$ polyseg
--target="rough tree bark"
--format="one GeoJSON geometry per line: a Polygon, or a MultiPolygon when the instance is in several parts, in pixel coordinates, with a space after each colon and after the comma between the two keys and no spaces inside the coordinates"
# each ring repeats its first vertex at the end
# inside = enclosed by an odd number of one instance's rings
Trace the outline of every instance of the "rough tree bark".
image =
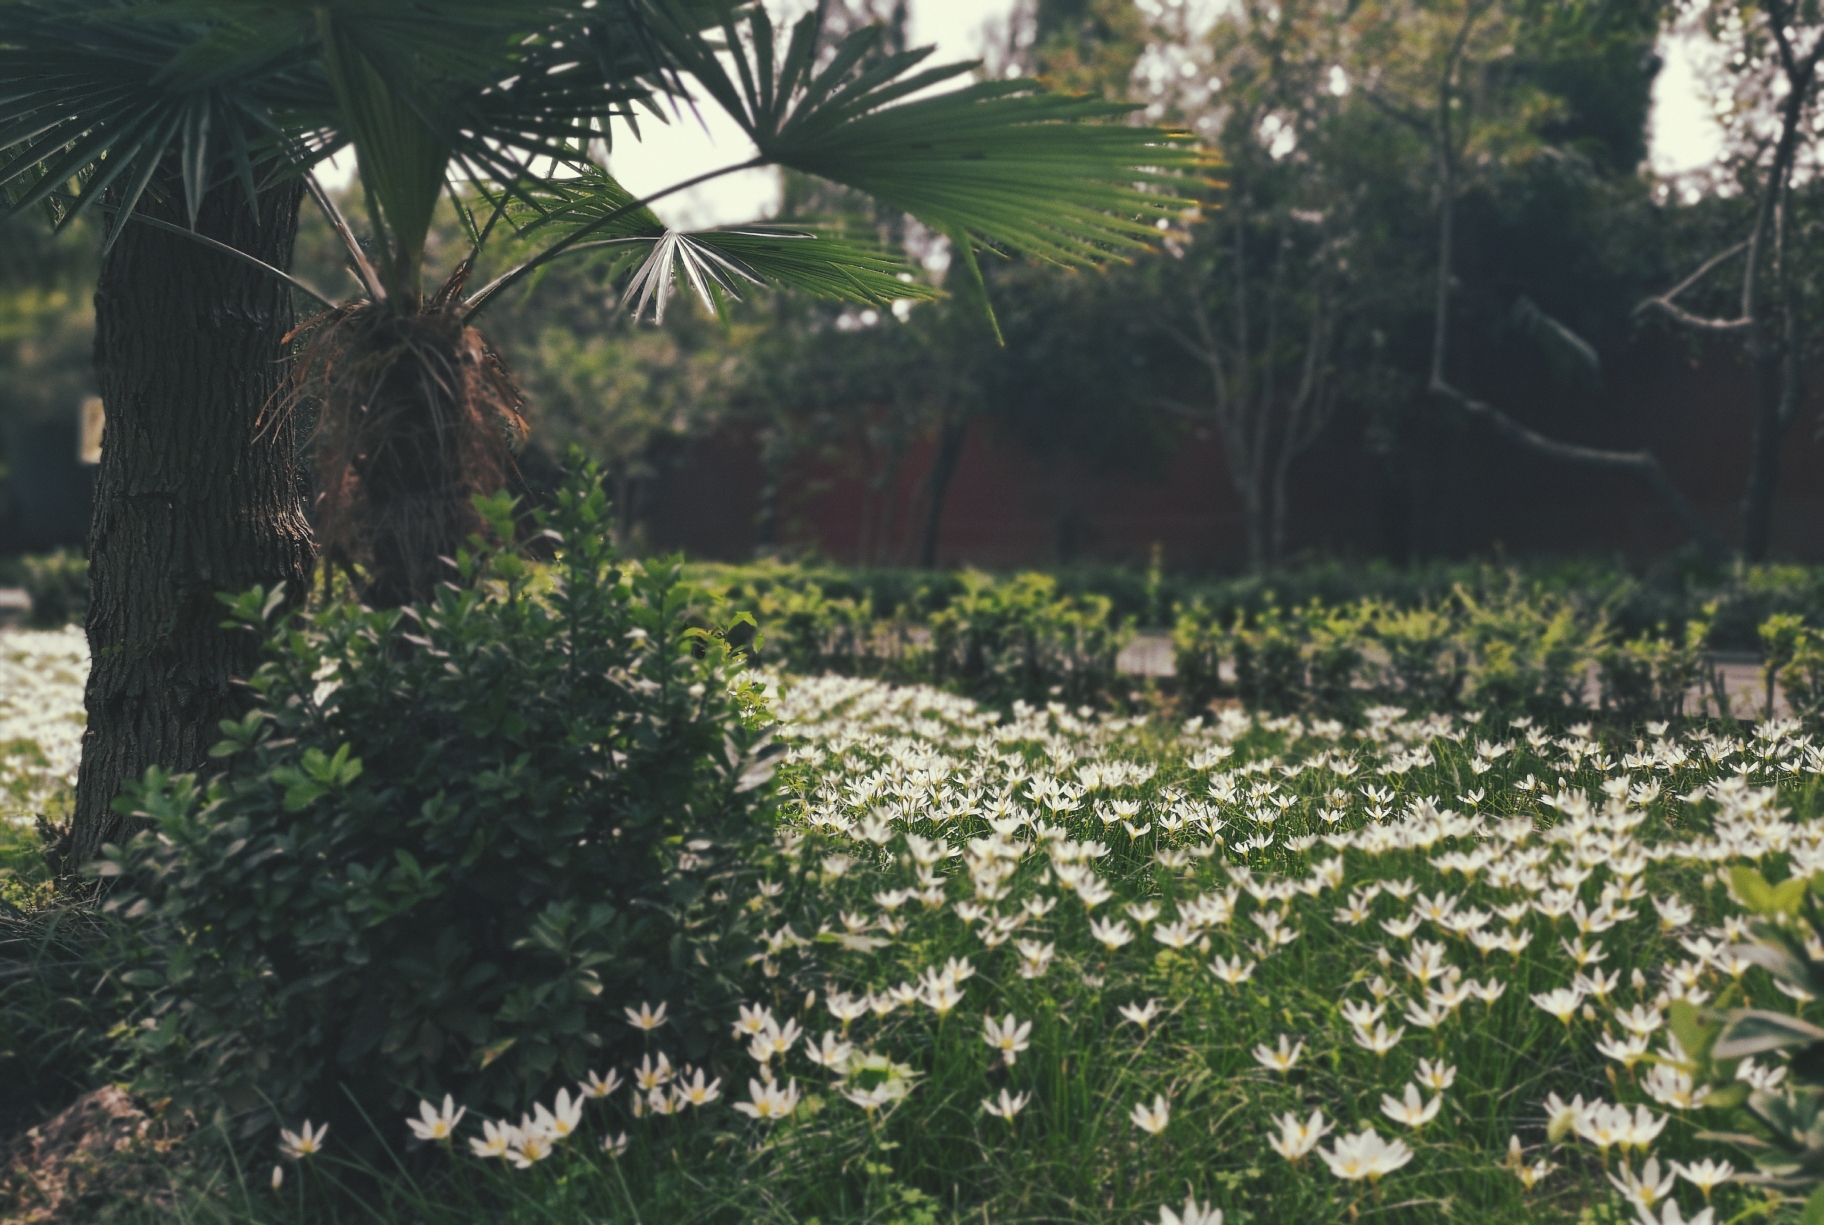
{"type": "MultiPolygon", "coordinates": [[[[89,536],[92,601],[86,625],[93,661],[85,695],[87,721],[72,824],[56,851],[63,872],[73,873],[124,832],[110,805],[122,784],[153,764],[184,771],[205,764],[221,719],[242,714],[246,700],[233,683],[256,666],[259,644],[251,636],[223,631],[216,593],[284,582],[300,593],[308,582],[314,547],[301,502],[295,441],[289,429],[261,427],[261,412],[284,378],[285,336],[293,324],[292,290],[280,279],[178,234],[129,221],[103,264],[96,295],[95,365],[107,419],[89,536]]],[[[257,219],[237,186],[206,197],[196,231],[281,269],[290,267],[302,187],[295,181],[262,193],[257,219]]],[[[143,199],[138,211],[169,223],[185,223],[175,190],[161,203],[143,199]]]]}

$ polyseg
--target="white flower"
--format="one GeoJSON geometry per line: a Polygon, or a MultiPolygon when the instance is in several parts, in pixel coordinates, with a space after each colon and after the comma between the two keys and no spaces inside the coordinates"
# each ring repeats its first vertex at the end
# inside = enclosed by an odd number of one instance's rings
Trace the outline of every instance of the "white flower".
{"type": "Polygon", "coordinates": [[[312,1125],[307,1119],[297,1133],[282,1129],[280,1133],[280,1150],[283,1155],[295,1159],[303,1159],[320,1152],[328,1129],[327,1122],[313,1131],[312,1125]]]}
{"type": "Polygon", "coordinates": [[[1372,1034],[1364,1028],[1354,1029],[1353,1037],[1356,1043],[1378,1055],[1384,1055],[1393,1049],[1399,1043],[1405,1032],[1405,1027],[1396,1027],[1391,1033],[1383,1022],[1379,1022],[1372,1034]]]}
{"type": "Polygon", "coordinates": [[[1015,1062],[1018,1053],[1028,1049],[1032,1022],[1021,1023],[1010,1013],[998,1024],[992,1016],[984,1018],[984,1040],[987,1045],[1000,1051],[1005,1065],[1012,1066],[1015,1062]]]}
{"type": "MultiPolygon", "coordinates": [[[[736,1038],[751,1037],[764,1031],[773,1020],[770,1008],[762,1004],[750,1006],[744,1004],[739,1007],[739,1018],[733,1027],[732,1035],[736,1038]]],[[[830,1006],[834,1012],[835,1007],[833,1003],[830,1006]]]]}
{"type": "Polygon", "coordinates": [[[1626,1162],[1621,1165],[1621,1177],[1609,1173],[1609,1181],[1626,1196],[1637,1209],[1650,1212],[1656,1202],[1670,1193],[1676,1180],[1675,1171],[1668,1170],[1662,1179],[1658,1158],[1649,1158],[1638,1176],[1626,1162]]]}
{"type": "Polygon", "coordinates": [[[1384,1094],[1381,1103],[1382,1112],[1395,1121],[1416,1129],[1422,1126],[1436,1116],[1441,1107],[1442,1094],[1435,1096],[1428,1102],[1424,1101],[1419,1087],[1409,1081],[1405,1088],[1403,1101],[1384,1094]]]}
{"type": "Polygon", "coordinates": [[[1158,1225],[1223,1225],[1224,1215],[1222,1210],[1213,1208],[1209,1203],[1199,1205],[1193,1196],[1188,1195],[1181,1213],[1176,1212],[1169,1206],[1161,1206],[1158,1225]]]}
{"type": "Polygon", "coordinates": [[[995,1117],[1010,1121],[1028,1104],[1031,1096],[1029,1092],[1011,1096],[1004,1087],[1000,1092],[998,1103],[993,1099],[982,1099],[982,1107],[985,1112],[995,1117]]]}
{"type": "Polygon", "coordinates": [[[800,1094],[794,1079],[784,1090],[775,1082],[763,1083],[757,1080],[749,1080],[750,1102],[734,1102],[734,1109],[754,1119],[776,1120],[787,1117],[795,1110],[800,1094]]]}
{"type": "Polygon", "coordinates": [[[614,1093],[623,1084],[623,1078],[619,1070],[611,1068],[605,1078],[594,1071],[589,1072],[585,1080],[579,1083],[579,1090],[583,1097],[594,1099],[604,1099],[614,1093]]]}
{"type": "Polygon", "coordinates": [[[1565,1103],[1554,1091],[1549,1095],[1544,1107],[1547,1117],[1547,1133],[1549,1141],[1556,1143],[1565,1135],[1578,1129],[1579,1124],[1589,1111],[1580,1094],[1569,1103],[1565,1103]]]}
{"type": "Polygon", "coordinates": [[[1318,1154],[1336,1177],[1351,1181],[1366,1179],[1374,1181],[1408,1163],[1413,1155],[1402,1141],[1395,1139],[1391,1143],[1384,1141],[1372,1127],[1365,1127],[1358,1135],[1346,1137],[1337,1137],[1331,1150],[1319,1149],[1318,1154]]]}
{"type": "Polygon", "coordinates": [[[965,994],[950,977],[939,975],[927,977],[918,990],[917,998],[940,1016],[944,1016],[963,1000],[965,994]]]}
{"type": "Polygon", "coordinates": [[[1455,1081],[1457,1069],[1454,1065],[1446,1065],[1441,1059],[1435,1062],[1421,1058],[1419,1062],[1417,1079],[1420,1084],[1439,1092],[1449,1089],[1455,1081]]]}
{"type": "Polygon", "coordinates": [[[623,1131],[615,1135],[604,1137],[601,1149],[612,1158],[618,1158],[626,1152],[630,1142],[627,1133],[623,1131]]]}
{"type": "Polygon", "coordinates": [[[1677,1176],[1681,1177],[1695,1186],[1707,1197],[1715,1186],[1727,1181],[1735,1175],[1735,1168],[1727,1161],[1718,1162],[1708,1159],[1688,1165],[1675,1161],[1671,1162],[1671,1168],[1677,1176]]]}
{"type": "Polygon", "coordinates": [[[1304,1047],[1302,1039],[1294,1046],[1289,1044],[1288,1036],[1282,1033],[1279,1037],[1277,1050],[1262,1044],[1257,1045],[1252,1052],[1256,1061],[1270,1070],[1287,1074],[1296,1065],[1304,1047]]]}
{"type": "Polygon", "coordinates": [[[1543,1158],[1529,1164],[1524,1159],[1518,1136],[1512,1134],[1505,1164],[1512,1169],[1522,1185],[1523,1189],[1529,1191],[1557,1168],[1543,1158]]]}
{"type": "Polygon", "coordinates": [[[420,1101],[420,1119],[407,1119],[408,1126],[418,1140],[443,1141],[449,1139],[466,1112],[466,1107],[456,1108],[451,1095],[446,1094],[443,1100],[441,1111],[436,1111],[428,1101],[420,1101]]]}
{"type": "Polygon", "coordinates": [[[535,1119],[528,1131],[536,1130],[554,1140],[560,1140],[568,1137],[581,1122],[582,1100],[580,1096],[573,1100],[566,1089],[560,1088],[555,1098],[554,1111],[548,1109],[541,1103],[534,1103],[535,1119]]]}
{"type": "Polygon", "coordinates": [[[1162,1095],[1156,1095],[1150,1107],[1143,1103],[1133,1107],[1129,1117],[1136,1127],[1155,1135],[1164,1130],[1170,1120],[1170,1102],[1162,1095]]]}
{"type": "Polygon", "coordinates": [[[515,1145],[506,1152],[506,1159],[519,1169],[525,1169],[549,1156],[553,1150],[553,1140],[541,1132],[518,1129],[515,1138],[515,1145]]]}
{"type": "Polygon", "coordinates": [[[630,1007],[623,1009],[629,1023],[640,1030],[649,1032],[665,1024],[667,1003],[661,1002],[655,1012],[648,1003],[643,1002],[637,1012],[630,1007]]]}
{"type": "Polygon", "coordinates": [[[789,1018],[782,1028],[768,1015],[761,1031],[752,1038],[749,1045],[749,1054],[758,1063],[767,1064],[773,1056],[787,1054],[804,1033],[795,1018],[789,1018]]]}
{"type": "Polygon", "coordinates": [[[521,1138],[519,1129],[509,1124],[483,1120],[484,1137],[478,1138],[470,1137],[471,1150],[478,1158],[505,1158],[510,1150],[518,1146],[521,1138]]]}
{"type": "Polygon", "coordinates": [[[1158,999],[1150,999],[1143,1005],[1122,1005],[1117,1009],[1123,1017],[1144,1030],[1149,1026],[1151,1021],[1158,1016],[1160,1009],[1158,999]]]}
{"type": "Polygon", "coordinates": [[[1194,925],[1187,921],[1180,920],[1169,924],[1157,924],[1153,927],[1152,936],[1158,942],[1174,949],[1183,949],[1196,942],[1199,936],[1199,931],[1194,925]]]}
{"type": "Polygon", "coordinates": [[[1533,994],[1530,998],[1538,1007],[1556,1017],[1568,1026],[1573,1016],[1583,1001],[1582,992],[1572,989],[1558,988],[1548,993],[1533,994]]]}
{"type": "Polygon", "coordinates": [[[1658,1104],[1678,1109],[1693,1109],[1702,1106],[1709,1093],[1709,1086],[1696,1086],[1690,1073],[1660,1062],[1652,1067],[1642,1081],[1642,1087],[1658,1104]]]}
{"type": "Polygon", "coordinates": [[[693,1080],[689,1082],[680,1081],[672,1090],[680,1103],[696,1107],[705,1106],[720,1097],[720,1077],[705,1084],[705,1071],[697,1069],[693,1080]]]}
{"type": "Polygon", "coordinates": [[[270,1180],[271,1188],[275,1193],[279,1191],[282,1185],[284,1178],[284,1169],[282,1165],[276,1164],[273,1166],[270,1180]]]}
{"type": "Polygon", "coordinates": [[[806,1043],[805,1055],[814,1063],[829,1068],[840,1073],[846,1064],[854,1048],[852,1044],[839,1039],[835,1033],[826,1030],[822,1037],[821,1042],[816,1044],[806,1043]]]}
{"type": "Polygon", "coordinates": [[[1241,984],[1250,978],[1257,964],[1253,961],[1244,962],[1238,954],[1232,961],[1218,955],[1209,965],[1210,971],[1221,980],[1233,986],[1241,984]]]}
{"type": "Polygon", "coordinates": [[[648,1091],[669,1081],[675,1075],[666,1055],[661,1051],[657,1057],[657,1064],[653,1063],[651,1054],[644,1056],[641,1063],[634,1073],[634,1083],[639,1090],[648,1091]]]}
{"type": "Polygon", "coordinates": [[[1134,934],[1125,921],[1119,920],[1091,920],[1090,927],[1091,935],[1111,951],[1117,950],[1134,939],[1134,934]]]}
{"type": "Polygon", "coordinates": [[[1660,1216],[1656,1218],[1647,1210],[1643,1208],[1637,1209],[1637,1222],[1641,1225],[1714,1225],[1714,1208],[1706,1207],[1689,1219],[1683,1217],[1676,1199],[1667,1198],[1661,1207],[1660,1216]]]}
{"type": "Polygon", "coordinates": [[[1310,1152],[1322,1137],[1332,1131],[1332,1125],[1325,1120],[1320,1110],[1314,1109],[1308,1119],[1302,1122],[1293,1114],[1289,1112],[1278,1118],[1280,1132],[1278,1136],[1269,1136],[1268,1142],[1273,1149],[1288,1160],[1295,1162],[1310,1152]]]}

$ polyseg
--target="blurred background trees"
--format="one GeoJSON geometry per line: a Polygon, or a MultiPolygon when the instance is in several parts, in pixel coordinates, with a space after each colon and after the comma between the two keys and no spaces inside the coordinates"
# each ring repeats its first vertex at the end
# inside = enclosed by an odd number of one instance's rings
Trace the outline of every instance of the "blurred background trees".
{"type": "MultiPolygon", "coordinates": [[[[987,259],[987,286],[1004,344],[974,326],[964,297],[870,311],[780,296],[734,304],[725,320],[679,307],[659,326],[634,323],[586,264],[553,268],[537,291],[492,314],[491,332],[526,392],[536,428],[518,467],[525,490],[548,486],[564,447],[577,443],[609,473],[625,541],[642,548],[659,507],[690,496],[708,448],[743,454],[759,474],[740,509],[719,511],[730,555],[815,550],[832,488],[852,489],[838,562],[933,566],[965,453],[1020,454],[1065,493],[1096,480],[1162,478],[1193,442],[1221,457],[1194,478],[1240,508],[1233,556],[1263,570],[1299,548],[1308,465],[1345,463],[1370,474],[1373,551],[1400,561],[1487,546],[1461,526],[1487,455],[1566,466],[1566,481],[1658,490],[1658,532],[1759,558],[1777,552],[1780,456],[1809,441],[1806,365],[1817,349],[1816,61],[1820,25],[1795,8],[1720,1],[1674,8],[1661,0],[1248,1],[1202,10],[1161,0],[1023,0],[989,32],[984,74],[1032,76],[1141,105],[1139,119],[1183,125],[1222,158],[1196,210],[1161,232],[1156,252],[1100,275],[987,259]],[[1672,181],[1645,168],[1658,46],[1669,28],[1720,48],[1707,80],[1728,138],[1716,166],[1672,181]],[[1745,471],[1716,474],[1739,512],[1662,462],[1665,424],[1624,408],[1649,364],[1740,372],[1742,403],[1706,409],[1705,434],[1749,457],[1745,471]]],[[[0,548],[26,547],[21,505],[41,424],[63,423],[87,388],[88,307],[75,288],[94,272],[80,235],[53,243],[21,220],[0,241],[0,444],[13,475],[0,485],[0,548]]],[[[779,213],[902,241],[929,281],[948,283],[948,243],[841,190],[786,176],[779,213]]],[[[822,0],[830,39],[874,21],[887,26],[882,53],[905,45],[908,0],[822,0]]],[[[333,292],[353,292],[327,229],[308,209],[297,252],[300,276],[333,292]]],[[[1046,547],[1058,562],[1084,556],[1094,531],[1062,493],[1046,547]]],[[[430,258],[449,260],[462,243],[448,206],[438,216],[430,258]]]]}

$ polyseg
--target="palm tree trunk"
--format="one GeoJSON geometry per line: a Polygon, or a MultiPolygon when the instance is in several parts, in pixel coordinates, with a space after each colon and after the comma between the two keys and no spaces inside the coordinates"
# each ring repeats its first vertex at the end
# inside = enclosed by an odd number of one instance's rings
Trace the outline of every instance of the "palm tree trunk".
{"type": "MultiPolygon", "coordinates": [[[[96,295],[95,362],[107,419],[89,535],[92,600],[87,627],[93,663],[85,695],[87,721],[72,825],[53,855],[72,874],[125,831],[110,806],[122,783],[155,764],[176,770],[196,770],[220,735],[218,721],[243,713],[247,699],[234,683],[257,665],[260,643],[251,635],[224,631],[216,593],[281,582],[301,594],[309,580],[314,545],[301,503],[295,439],[289,428],[260,428],[261,410],[279,389],[284,374],[285,338],[293,323],[292,291],[281,280],[177,234],[129,222],[103,264],[96,295]]],[[[283,270],[290,265],[302,188],[294,181],[261,194],[257,219],[237,186],[212,192],[200,210],[196,230],[283,270]]],[[[148,193],[138,210],[174,224],[185,223],[175,203],[153,204],[148,193]]]]}

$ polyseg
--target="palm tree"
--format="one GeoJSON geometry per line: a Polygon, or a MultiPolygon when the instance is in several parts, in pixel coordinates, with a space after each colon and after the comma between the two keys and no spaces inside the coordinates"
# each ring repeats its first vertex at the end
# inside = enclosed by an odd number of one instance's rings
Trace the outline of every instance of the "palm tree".
{"type": "Polygon", "coordinates": [[[109,418],[89,537],[92,588],[87,731],[73,823],[52,857],[73,872],[118,830],[109,806],[122,781],[153,763],[189,770],[205,763],[220,719],[241,715],[245,700],[233,682],[257,664],[258,643],[222,630],[215,592],[257,584],[304,589],[315,552],[296,469],[296,440],[261,416],[283,391],[296,285],[286,276],[309,165],[349,143],[321,49],[325,34],[376,48],[411,48],[410,66],[432,84],[488,70],[487,84],[451,92],[435,114],[453,132],[459,154],[508,174],[514,152],[588,136],[654,62],[639,23],[641,0],[608,0],[607,11],[519,2],[424,5],[385,0],[356,4],[167,3],[162,0],[8,0],[0,19],[0,209],[46,208],[61,225],[92,215],[109,221],[96,304],[97,374],[109,418]],[[505,64],[526,68],[516,88],[501,88],[505,64]]]}
{"type": "MultiPolygon", "coordinates": [[[[357,570],[364,599],[386,606],[423,598],[445,574],[441,562],[478,527],[471,496],[499,487],[521,422],[513,383],[473,323],[482,309],[559,257],[595,257],[637,308],[662,310],[675,284],[688,286],[717,308],[747,286],[775,285],[873,305],[929,294],[892,253],[815,231],[759,225],[683,233],[666,229],[649,205],[712,176],[760,166],[784,166],[858,190],[948,236],[967,292],[984,306],[977,251],[1009,251],[1068,265],[1093,265],[1145,244],[1156,220],[1184,204],[1157,190],[1197,157],[1169,134],[1116,122],[1128,107],[1047,92],[1030,81],[988,81],[930,94],[972,65],[921,68],[929,50],[880,55],[872,27],[820,52],[815,18],[800,20],[783,42],[761,8],[739,20],[713,0],[440,0],[340,0],[311,4],[265,0],[20,0],[0,6],[0,177],[16,209],[48,204],[65,218],[108,209],[115,242],[137,224],[198,245],[325,302],[284,395],[264,406],[269,433],[287,403],[317,404],[318,530],[325,549],[357,570]],[[199,232],[207,203],[236,190],[252,205],[300,177],[341,233],[364,292],[336,305],[268,260],[199,232]],[[755,145],[755,156],[637,200],[592,157],[616,119],[675,117],[706,101],[727,110],[755,145]],[[431,215],[447,191],[467,221],[474,250],[447,281],[427,291],[421,280],[431,215]],[[365,248],[308,171],[323,158],[352,145],[373,228],[365,248]],[[535,253],[483,286],[468,283],[481,251],[499,233],[512,233],[535,253]]],[[[100,822],[121,774],[78,801],[100,822]]]]}

